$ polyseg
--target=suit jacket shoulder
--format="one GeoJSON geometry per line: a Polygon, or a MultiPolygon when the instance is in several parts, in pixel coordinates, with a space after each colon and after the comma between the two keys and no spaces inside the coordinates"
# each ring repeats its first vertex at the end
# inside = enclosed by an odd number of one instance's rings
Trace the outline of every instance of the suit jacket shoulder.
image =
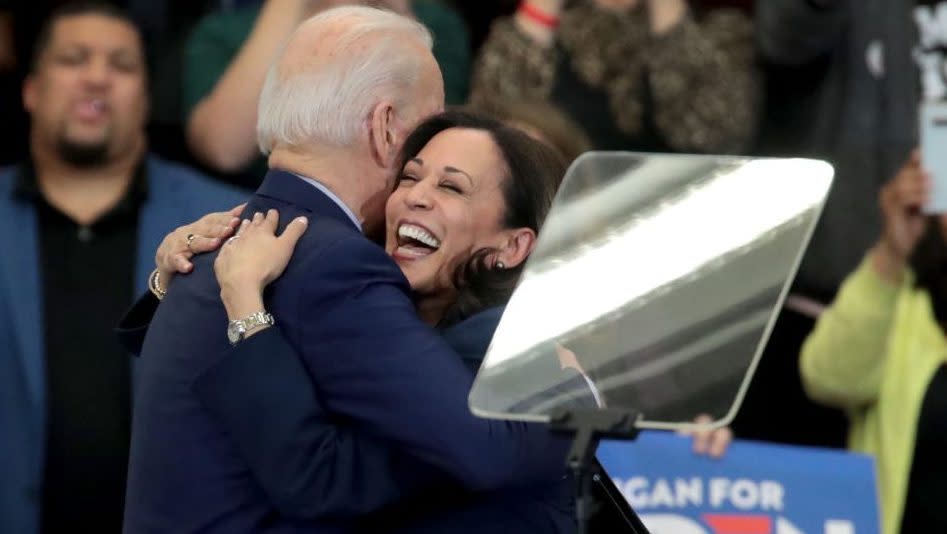
{"type": "Polygon", "coordinates": [[[462,358],[467,366],[475,373],[479,370],[506,306],[497,306],[477,313],[443,330],[442,335],[447,342],[462,358]]]}
{"type": "MultiPolygon", "coordinates": [[[[402,272],[381,247],[360,235],[345,231],[325,231],[325,225],[330,223],[322,223],[323,227],[317,245],[307,249],[299,262],[306,272],[318,271],[329,277],[356,280],[358,285],[365,286],[375,283],[382,284],[391,284],[409,295],[410,287],[402,272]]],[[[326,291],[326,287],[307,283],[316,292],[326,291]]]]}

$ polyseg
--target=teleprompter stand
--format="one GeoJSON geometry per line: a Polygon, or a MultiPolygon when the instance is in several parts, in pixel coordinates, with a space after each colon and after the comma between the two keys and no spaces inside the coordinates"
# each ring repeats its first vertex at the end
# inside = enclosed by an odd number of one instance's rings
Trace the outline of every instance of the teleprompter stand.
{"type": "Polygon", "coordinates": [[[601,479],[595,453],[599,441],[604,438],[627,440],[636,440],[639,430],[634,426],[639,414],[634,411],[611,408],[602,409],[562,409],[552,412],[550,427],[554,432],[568,433],[573,435],[573,442],[565,463],[575,479],[577,489],[575,509],[579,534],[587,534],[589,521],[597,507],[592,489],[594,480],[601,483],[612,501],[619,509],[631,528],[634,534],[650,534],[646,528],[635,513],[620,494],[616,495],[609,491],[612,482],[601,479]]]}

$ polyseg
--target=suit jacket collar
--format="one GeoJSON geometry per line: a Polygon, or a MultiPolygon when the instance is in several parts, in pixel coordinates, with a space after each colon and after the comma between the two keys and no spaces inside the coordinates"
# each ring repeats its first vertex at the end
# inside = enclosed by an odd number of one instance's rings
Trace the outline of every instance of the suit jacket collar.
{"type": "MultiPolygon", "coordinates": [[[[9,180],[3,186],[10,188],[0,204],[0,241],[8,252],[0,256],[0,276],[7,276],[0,284],[9,294],[2,297],[12,304],[10,318],[18,347],[13,351],[21,360],[19,365],[30,397],[31,407],[35,415],[40,416],[44,413],[44,348],[42,336],[42,298],[38,249],[38,234],[36,212],[33,204],[13,194],[13,181],[9,180]]],[[[43,428],[36,428],[37,437],[42,433],[43,428]]]]}
{"type": "Polygon", "coordinates": [[[298,207],[317,216],[335,219],[355,228],[361,233],[361,231],[338,204],[323,192],[292,173],[278,169],[270,169],[257,191],[258,195],[278,200],[298,207]]]}

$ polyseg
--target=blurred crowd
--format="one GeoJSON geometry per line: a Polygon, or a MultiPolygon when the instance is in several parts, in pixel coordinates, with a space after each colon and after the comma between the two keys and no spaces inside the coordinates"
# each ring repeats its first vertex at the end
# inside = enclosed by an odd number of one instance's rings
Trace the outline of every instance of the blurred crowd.
{"type": "Polygon", "coordinates": [[[569,160],[590,149],[815,157],[832,162],[837,175],[826,207],[733,428],[738,438],[847,448],[876,455],[885,534],[944,531],[947,490],[947,353],[947,220],[921,214],[933,185],[922,166],[918,146],[918,105],[946,97],[947,1],[853,0],[513,0],[476,1],[384,0],[357,2],[338,0],[132,0],[93,4],[52,0],[0,1],[0,105],[4,119],[0,180],[0,238],[11,279],[0,284],[0,360],[16,354],[33,363],[0,368],[0,472],[6,480],[34,480],[26,488],[0,481],[0,532],[10,511],[39,505],[44,532],[65,531],[75,518],[120,519],[128,452],[132,365],[110,332],[146,281],[155,249],[166,231],[214,210],[258,186],[267,165],[256,142],[257,102],[271,63],[299,23],[323,10],[346,4],[372,4],[415,18],[431,30],[449,106],[466,106],[521,128],[559,150],[569,160]],[[12,440],[10,421],[21,421],[31,440],[12,440]],[[101,482],[76,498],[92,471],[101,482]],[[107,125],[99,132],[86,127],[97,120],[107,125]],[[135,27],[100,18],[132,20],[135,27]]]}

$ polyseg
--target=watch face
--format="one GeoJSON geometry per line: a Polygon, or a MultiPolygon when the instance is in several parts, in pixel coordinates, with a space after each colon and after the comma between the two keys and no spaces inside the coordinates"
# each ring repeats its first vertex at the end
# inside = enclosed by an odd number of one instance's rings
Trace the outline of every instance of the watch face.
{"type": "Polygon", "coordinates": [[[242,325],[237,322],[231,322],[228,326],[227,333],[228,339],[230,343],[234,344],[240,341],[242,337],[243,332],[242,325]]]}

